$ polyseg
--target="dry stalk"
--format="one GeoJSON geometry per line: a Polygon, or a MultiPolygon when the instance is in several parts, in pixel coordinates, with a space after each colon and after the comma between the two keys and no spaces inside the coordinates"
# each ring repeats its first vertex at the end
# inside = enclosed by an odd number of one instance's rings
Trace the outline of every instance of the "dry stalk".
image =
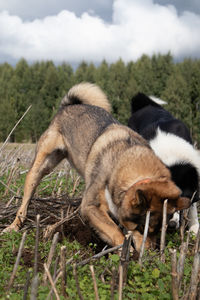
{"type": "Polygon", "coordinates": [[[145,225],[143,237],[142,243],[139,256],[139,260],[138,261],[141,266],[142,263],[142,257],[144,252],[145,244],[148,232],[149,225],[150,215],[150,211],[147,211],[146,216],[145,225]]]}
{"type": "Polygon", "coordinates": [[[62,275],[61,278],[61,288],[62,294],[65,298],[66,294],[66,246],[62,246],[61,248],[60,259],[60,267],[62,275]]]}
{"type": "Polygon", "coordinates": [[[98,300],[99,300],[98,290],[96,280],[94,269],[94,266],[92,265],[90,265],[90,269],[92,276],[94,288],[95,294],[95,299],[98,300]]]}
{"type": "Polygon", "coordinates": [[[191,275],[191,279],[190,283],[189,292],[188,300],[196,300],[197,298],[197,296],[198,284],[200,280],[199,276],[200,278],[200,254],[198,251],[196,254],[195,252],[194,258],[192,270],[191,275]]]}
{"type": "Polygon", "coordinates": [[[17,270],[20,260],[22,253],[22,252],[24,245],[25,240],[27,232],[25,231],[23,234],[20,244],[19,249],[17,256],[17,258],[14,266],[13,271],[8,284],[7,290],[8,290],[12,287],[16,274],[17,270]]]}
{"type": "Polygon", "coordinates": [[[165,241],[167,226],[167,203],[168,201],[167,198],[164,202],[163,207],[163,215],[162,228],[161,233],[160,250],[160,258],[163,263],[165,262],[165,256],[164,252],[165,246],[165,241]]]}
{"type": "Polygon", "coordinates": [[[185,240],[184,239],[184,237],[185,229],[187,224],[188,218],[188,213],[189,209],[185,209],[184,211],[183,209],[183,218],[181,223],[180,230],[181,241],[185,240]]]}
{"type": "Polygon", "coordinates": [[[114,294],[116,281],[116,277],[117,273],[115,267],[112,267],[112,271],[111,286],[111,300],[114,300],[114,294]]]}
{"type": "Polygon", "coordinates": [[[44,235],[44,239],[50,239],[53,235],[57,228],[74,217],[80,209],[79,206],[75,211],[58,222],[52,225],[49,225],[46,229],[46,231],[44,235]]]}
{"type": "Polygon", "coordinates": [[[130,253],[131,243],[133,239],[133,236],[131,231],[129,231],[127,235],[125,237],[121,253],[120,262],[123,268],[123,284],[126,284],[127,278],[127,273],[129,261],[130,253]]]}
{"type": "Polygon", "coordinates": [[[59,296],[56,288],[51,275],[48,269],[46,264],[44,262],[44,269],[46,273],[48,278],[53,290],[57,300],[60,300],[60,297],[59,296]]]}
{"type": "Polygon", "coordinates": [[[29,269],[26,276],[26,282],[24,286],[24,291],[23,300],[26,300],[28,295],[28,291],[30,284],[30,276],[31,272],[29,269]]]}
{"type": "Polygon", "coordinates": [[[123,291],[123,269],[122,265],[119,265],[119,280],[118,291],[119,295],[118,300],[122,300],[123,298],[122,299],[123,291]]]}
{"type": "MultiPolygon", "coordinates": [[[[47,265],[46,263],[48,269],[49,269],[54,255],[56,248],[56,247],[58,240],[59,236],[59,232],[55,233],[53,238],[51,246],[48,257],[47,261],[47,265]]],[[[44,284],[46,284],[47,278],[47,274],[45,273],[44,272],[43,279],[44,284]]]]}
{"type": "Polygon", "coordinates": [[[197,254],[195,253],[200,252],[200,229],[199,229],[197,234],[195,243],[194,248],[194,253],[197,254]]]}
{"type": "Polygon", "coordinates": [[[171,268],[172,274],[171,272],[172,278],[172,294],[173,300],[177,300],[179,299],[179,295],[178,280],[177,268],[177,264],[176,249],[170,249],[171,255],[171,268]]]}
{"type": "Polygon", "coordinates": [[[77,268],[76,264],[73,264],[73,274],[75,279],[77,291],[78,293],[78,297],[79,295],[80,300],[83,300],[83,297],[81,293],[79,284],[77,272],[77,268]]]}
{"type": "Polygon", "coordinates": [[[82,266],[86,264],[95,259],[97,259],[107,254],[115,251],[119,249],[124,245],[122,244],[117,246],[116,246],[100,252],[97,254],[95,254],[95,255],[80,262],[75,265],[77,266],[82,266]]]}
{"type": "Polygon", "coordinates": [[[31,288],[30,300],[37,300],[38,287],[39,275],[38,273],[37,275],[33,277],[31,288]]]}
{"type": "Polygon", "coordinates": [[[181,284],[182,276],[183,278],[184,268],[185,258],[187,251],[188,247],[187,242],[183,242],[180,247],[180,255],[178,261],[177,267],[178,283],[180,289],[181,284]]]}
{"type": "MultiPolygon", "coordinates": [[[[62,275],[62,272],[59,272],[56,277],[57,278],[53,278],[54,285],[56,285],[57,281],[59,280],[62,275]]],[[[53,288],[52,287],[46,299],[47,300],[49,300],[53,292],[53,288]]]]}
{"type": "Polygon", "coordinates": [[[34,259],[34,272],[33,270],[34,278],[37,274],[38,268],[38,255],[39,239],[39,233],[40,219],[40,215],[37,215],[36,218],[36,233],[35,244],[34,259]]]}
{"type": "Polygon", "coordinates": [[[22,116],[17,122],[10,132],[8,136],[3,144],[0,149],[0,153],[1,152],[7,143],[11,135],[15,129],[25,116],[28,112],[32,106],[31,104],[22,116]]]}
{"type": "Polygon", "coordinates": [[[0,183],[4,186],[7,188],[5,189],[7,189],[12,193],[17,196],[17,193],[14,191],[6,184],[1,180],[0,179],[0,183]]]}

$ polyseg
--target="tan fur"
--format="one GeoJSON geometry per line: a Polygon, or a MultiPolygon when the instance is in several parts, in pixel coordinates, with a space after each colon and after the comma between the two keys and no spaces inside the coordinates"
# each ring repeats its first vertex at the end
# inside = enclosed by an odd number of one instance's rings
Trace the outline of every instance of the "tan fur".
{"type": "Polygon", "coordinates": [[[188,207],[190,203],[189,199],[180,197],[180,191],[171,180],[169,171],[157,157],[143,138],[132,130],[118,123],[108,112],[103,109],[110,110],[110,105],[104,94],[97,86],[85,83],[73,87],[63,101],[61,107],[48,128],[39,140],[36,151],[36,155],[32,166],[26,178],[22,203],[13,222],[5,231],[19,230],[26,218],[27,208],[37,186],[44,175],[49,173],[62,159],[67,158],[71,164],[85,178],[85,189],[81,205],[81,211],[82,215],[96,231],[103,240],[114,246],[123,243],[124,236],[109,214],[112,213],[104,191],[108,191],[119,222],[128,230],[133,231],[134,237],[137,251],[141,244],[141,237],[145,221],[145,217],[147,210],[151,211],[149,232],[152,237],[148,236],[147,246],[152,244],[154,232],[159,228],[162,217],[163,200],[169,198],[168,213],[188,207]]]}
{"type": "Polygon", "coordinates": [[[62,105],[68,105],[73,104],[73,98],[81,99],[80,100],[81,102],[85,104],[93,105],[101,107],[106,110],[106,111],[111,112],[111,107],[109,102],[105,94],[97,85],[86,82],[84,83],[78,84],[72,87],[69,91],[67,95],[62,99],[61,104],[62,105]]]}

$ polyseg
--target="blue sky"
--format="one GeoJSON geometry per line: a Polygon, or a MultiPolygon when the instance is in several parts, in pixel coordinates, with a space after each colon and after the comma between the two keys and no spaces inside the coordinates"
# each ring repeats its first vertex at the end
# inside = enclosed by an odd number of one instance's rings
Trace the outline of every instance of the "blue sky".
{"type": "Polygon", "coordinates": [[[109,62],[113,62],[120,58],[127,62],[131,60],[136,60],[143,54],[151,55],[159,53],[164,54],[170,51],[175,59],[179,60],[185,57],[200,58],[200,0],[194,0],[154,0],[83,0],[0,0],[0,62],[14,62],[23,57],[29,61],[52,60],[56,63],[66,62],[76,64],[83,60],[90,62],[98,63],[105,59],[109,62]]]}

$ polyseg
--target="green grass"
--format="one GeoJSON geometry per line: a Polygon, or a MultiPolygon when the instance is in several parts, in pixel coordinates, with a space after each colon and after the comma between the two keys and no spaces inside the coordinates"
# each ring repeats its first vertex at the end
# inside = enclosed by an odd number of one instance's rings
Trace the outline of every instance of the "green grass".
{"type": "MultiPolygon", "coordinates": [[[[127,283],[123,290],[123,299],[172,299],[171,292],[171,261],[169,251],[169,247],[177,248],[180,243],[178,233],[170,237],[170,242],[167,246],[165,251],[166,259],[166,263],[161,263],[158,251],[146,251],[143,260],[143,265],[141,266],[135,261],[131,259],[129,265],[128,270],[127,283]]],[[[0,253],[0,291],[1,299],[23,299],[23,291],[28,271],[30,271],[32,276],[33,272],[35,237],[35,231],[31,230],[28,234],[25,242],[24,249],[13,286],[9,291],[5,290],[12,272],[20,242],[23,233],[14,233],[5,234],[0,237],[1,246],[0,253]],[[27,255],[30,255],[30,263],[27,262],[27,255]]],[[[110,299],[111,287],[111,271],[113,267],[117,270],[120,262],[120,257],[116,254],[109,254],[109,257],[103,257],[95,261],[93,261],[100,299],[110,299]],[[104,278],[104,283],[102,280],[102,273],[104,278]]],[[[53,272],[53,267],[55,263],[55,258],[59,255],[61,246],[65,245],[67,249],[67,260],[73,258],[72,263],[78,262],[82,260],[86,257],[90,257],[93,253],[92,246],[84,247],[75,241],[71,242],[64,238],[57,246],[56,253],[54,257],[50,271],[53,272]]],[[[44,285],[42,281],[43,272],[43,263],[47,261],[48,254],[50,249],[51,242],[43,242],[40,237],[39,250],[39,276],[40,280],[38,292],[38,299],[46,299],[50,289],[50,284],[44,285]]],[[[78,267],[78,277],[81,293],[85,299],[95,299],[94,292],[93,283],[90,270],[88,265],[78,267]]],[[[66,292],[70,299],[79,299],[73,274],[71,264],[67,266],[67,285],[66,292]]],[[[191,250],[191,246],[185,262],[184,278],[180,294],[181,297],[184,292],[184,286],[188,286],[190,280],[193,257],[191,250]]],[[[59,295],[61,295],[61,283],[60,279],[56,285],[59,295]]],[[[118,299],[118,292],[117,288],[118,282],[117,278],[115,294],[115,299],[118,299]]]]}
{"type": "MultiPolygon", "coordinates": [[[[153,300],[160,299],[164,300],[172,299],[171,286],[171,259],[170,248],[177,249],[177,257],[179,257],[180,237],[179,232],[167,233],[166,240],[165,256],[166,258],[165,264],[161,262],[158,250],[145,251],[142,267],[139,265],[135,255],[131,256],[127,276],[127,282],[123,289],[123,299],[153,300]]],[[[30,273],[32,283],[33,272],[35,241],[35,229],[32,228],[28,230],[22,255],[15,279],[12,287],[9,291],[6,289],[13,270],[22,236],[22,232],[16,233],[9,233],[0,235],[0,299],[23,299],[24,289],[28,272],[30,273]]],[[[84,181],[78,177],[77,173],[68,166],[61,164],[59,167],[42,181],[36,192],[36,196],[41,197],[59,196],[57,193],[59,189],[61,194],[67,193],[72,197],[81,197],[84,187],[84,181]]],[[[57,246],[56,250],[50,270],[52,275],[56,259],[60,254],[60,250],[61,246],[65,245],[67,250],[66,252],[67,260],[72,259],[71,265],[67,265],[66,271],[67,273],[67,283],[66,292],[69,300],[79,299],[77,291],[75,279],[73,274],[72,265],[94,255],[98,245],[90,244],[83,246],[71,237],[66,236],[65,238],[60,240],[57,246]]],[[[115,253],[113,253],[92,262],[95,272],[99,295],[101,300],[106,300],[111,298],[111,283],[114,267],[117,274],[120,262],[120,257],[115,253]]],[[[31,161],[27,166],[26,153],[27,149],[20,153],[20,162],[13,163],[12,154],[6,162],[0,159],[0,167],[4,168],[4,164],[8,161],[10,166],[0,176],[1,181],[8,185],[9,181],[9,188],[19,195],[23,195],[23,190],[26,173],[22,173],[29,168],[31,161]]],[[[39,282],[38,295],[37,299],[46,299],[51,287],[49,283],[45,286],[42,280],[44,272],[43,266],[47,259],[52,241],[44,242],[41,231],[40,235],[38,264],[39,272],[39,282]]],[[[84,299],[91,300],[95,299],[94,290],[89,264],[77,268],[78,278],[80,289],[84,299]]],[[[194,256],[193,249],[195,240],[191,238],[185,262],[184,275],[180,289],[180,299],[187,290],[190,282],[192,265],[194,256]]],[[[7,203],[12,198],[13,194],[9,189],[0,183],[0,205],[7,203]]],[[[115,288],[114,299],[118,299],[118,275],[115,275],[115,288]]],[[[60,299],[64,299],[61,292],[61,279],[56,284],[60,299]]],[[[7,151],[13,151],[13,147],[9,146],[7,151]]],[[[29,297],[30,295],[31,287],[29,287],[29,297]]]]}

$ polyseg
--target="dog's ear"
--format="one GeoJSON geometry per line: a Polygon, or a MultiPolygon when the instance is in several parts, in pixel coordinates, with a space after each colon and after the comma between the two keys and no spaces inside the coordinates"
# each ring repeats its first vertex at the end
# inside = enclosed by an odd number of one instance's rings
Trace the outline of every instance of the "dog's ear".
{"type": "Polygon", "coordinates": [[[170,213],[172,209],[173,210],[177,211],[189,208],[191,204],[191,202],[189,198],[185,197],[181,197],[181,190],[177,187],[173,181],[169,180],[167,180],[167,181],[160,185],[158,183],[157,188],[158,195],[160,194],[162,199],[168,199],[168,213],[170,213]]]}
{"type": "Polygon", "coordinates": [[[176,201],[176,209],[177,211],[189,208],[191,204],[191,200],[189,198],[185,197],[179,197],[176,201]]]}
{"type": "Polygon", "coordinates": [[[145,192],[143,190],[137,189],[135,194],[136,200],[137,205],[140,205],[144,207],[148,207],[149,205],[148,206],[148,201],[146,197],[145,192]]]}
{"type": "Polygon", "coordinates": [[[153,211],[162,212],[164,199],[168,199],[167,212],[170,214],[175,212],[176,211],[184,209],[189,207],[190,205],[190,199],[185,197],[181,197],[181,190],[170,180],[166,180],[160,179],[162,180],[155,181],[150,183],[143,186],[142,190],[147,202],[149,205],[151,211],[153,211]]]}

